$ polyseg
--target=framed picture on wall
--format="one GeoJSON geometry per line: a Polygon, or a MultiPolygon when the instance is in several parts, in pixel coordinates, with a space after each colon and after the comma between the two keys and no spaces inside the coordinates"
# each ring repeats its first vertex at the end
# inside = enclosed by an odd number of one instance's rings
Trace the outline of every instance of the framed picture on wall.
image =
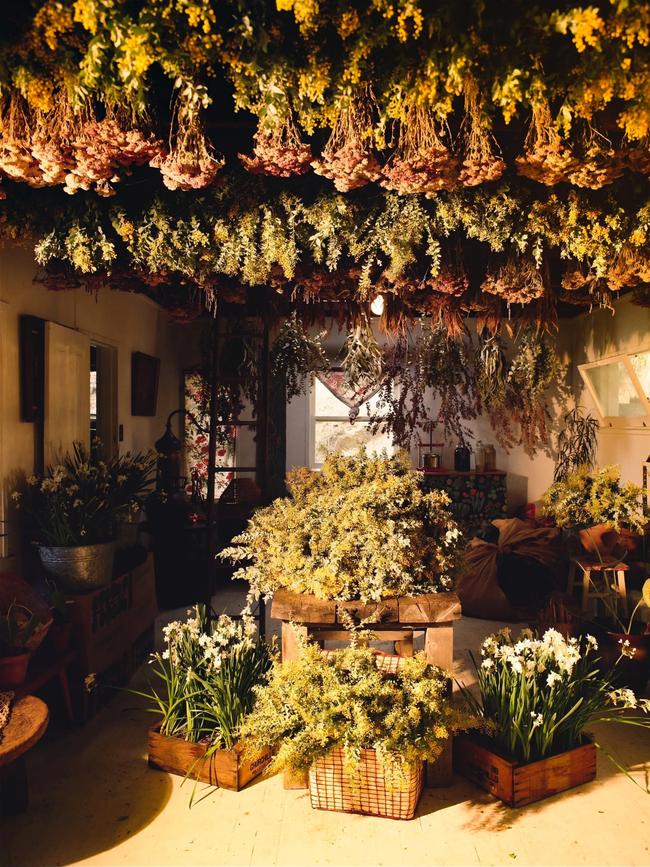
{"type": "Polygon", "coordinates": [[[132,408],[131,412],[133,416],[155,416],[156,412],[160,362],[159,358],[133,351],[131,365],[132,408]]]}

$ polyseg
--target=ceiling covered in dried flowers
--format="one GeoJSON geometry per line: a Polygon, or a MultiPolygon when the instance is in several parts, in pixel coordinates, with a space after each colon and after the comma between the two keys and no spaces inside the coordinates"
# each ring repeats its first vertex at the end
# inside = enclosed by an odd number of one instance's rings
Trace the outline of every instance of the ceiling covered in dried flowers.
{"type": "Polygon", "coordinates": [[[32,237],[45,282],[54,288],[108,285],[157,293],[168,306],[194,306],[197,289],[212,303],[270,299],[287,304],[325,300],[354,312],[381,291],[387,299],[387,321],[424,313],[450,326],[468,312],[492,321],[514,315],[551,323],[558,305],[610,305],[617,292],[631,290],[639,303],[650,304],[650,4],[633,0],[604,0],[594,5],[516,0],[370,0],[364,3],[347,0],[147,0],[35,0],[7,3],[0,42],[0,228],[3,237],[32,237]]]}

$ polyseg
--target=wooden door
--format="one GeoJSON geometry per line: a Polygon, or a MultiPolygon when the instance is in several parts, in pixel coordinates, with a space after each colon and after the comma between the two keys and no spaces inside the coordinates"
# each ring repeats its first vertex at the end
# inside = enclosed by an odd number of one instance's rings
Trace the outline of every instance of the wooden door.
{"type": "Polygon", "coordinates": [[[45,371],[44,458],[45,466],[56,463],[62,454],[71,451],[74,442],[83,443],[88,449],[90,434],[90,344],[87,335],[48,321],[45,330],[45,371]]]}

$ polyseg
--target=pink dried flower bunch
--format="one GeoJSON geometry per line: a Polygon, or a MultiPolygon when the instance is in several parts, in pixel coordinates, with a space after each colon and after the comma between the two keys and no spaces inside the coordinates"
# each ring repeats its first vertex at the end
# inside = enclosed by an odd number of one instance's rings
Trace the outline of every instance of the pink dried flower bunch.
{"type": "Polygon", "coordinates": [[[444,189],[451,189],[458,184],[458,160],[443,143],[436,127],[435,121],[430,110],[414,104],[406,109],[403,121],[400,125],[398,140],[395,152],[382,172],[381,187],[403,194],[425,193],[430,195],[444,189]]]}
{"type": "Polygon", "coordinates": [[[443,264],[438,274],[434,277],[427,278],[426,285],[436,292],[451,297],[460,297],[466,292],[469,287],[469,282],[467,274],[462,264],[456,263],[450,264],[443,264]]]}
{"type": "Polygon", "coordinates": [[[223,167],[225,163],[224,159],[216,156],[203,131],[197,110],[190,104],[180,103],[177,107],[172,126],[169,149],[163,150],[148,163],[161,171],[164,185],[171,190],[183,190],[202,189],[213,183],[217,174],[223,167]]]}
{"type": "Polygon", "coordinates": [[[526,304],[542,297],[545,289],[541,273],[532,260],[525,257],[507,258],[505,263],[496,269],[489,269],[481,288],[486,293],[494,295],[509,303],[515,303],[526,304]]]}
{"type": "Polygon", "coordinates": [[[526,139],[524,153],[515,160],[518,174],[550,186],[567,181],[570,173],[578,171],[580,165],[571,150],[563,141],[552,117],[549,105],[545,99],[539,98],[533,104],[533,114],[530,129],[526,139]]]}
{"type": "Polygon", "coordinates": [[[503,174],[506,168],[505,162],[494,151],[494,138],[486,129],[482,119],[482,112],[483,106],[480,99],[477,82],[472,76],[468,76],[465,82],[464,156],[459,175],[459,182],[466,187],[476,186],[482,183],[498,180],[503,174]]]}
{"type": "Polygon", "coordinates": [[[615,181],[622,175],[625,167],[624,156],[613,148],[609,140],[590,129],[583,139],[581,152],[578,156],[577,166],[567,172],[567,179],[572,184],[583,188],[598,189],[615,181]]]}
{"type": "Polygon", "coordinates": [[[369,144],[372,137],[372,98],[368,95],[358,97],[349,106],[341,108],[330,137],[320,158],[311,162],[315,173],[331,179],[338,191],[345,192],[365,186],[367,183],[379,180],[381,176],[381,167],[369,144]]]}
{"type": "Polygon", "coordinates": [[[287,116],[284,121],[275,125],[269,129],[258,128],[255,138],[254,152],[252,156],[239,154],[239,158],[247,171],[253,174],[263,174],[286,178],[296,175],[302,175],[309,171],[314,156],[309,144],[302,142],[300,135],[291,117],[287,116]]]}

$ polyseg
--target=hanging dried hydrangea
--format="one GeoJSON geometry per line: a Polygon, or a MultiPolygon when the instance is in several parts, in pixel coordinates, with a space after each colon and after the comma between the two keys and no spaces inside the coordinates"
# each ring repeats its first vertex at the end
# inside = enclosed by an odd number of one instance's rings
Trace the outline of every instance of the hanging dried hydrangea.
{"type": "Polygon", "coordinates": [[[548,102],[543,97],[533,101],[531,126],[526,139],[524,153],[516,159],[517,172],[521,175],[549,186],[567,181],[569,173],[578,169],[579,165],[571,150],[563,141],[556,124],[552,117],[548,102]]]}
{"type": "Polygon", "coordinates": [[[183,190],[202,189],[213,183],[217,174],[225,164],[223,158],[217,157],[205,136],[200,120],[199,108],[191,94],[179,96],[175,109],[170,132],[169,148],[156,156],[148,163],[153,167],[159,169],[163,177],[163,183],[169,190],[183,190]]]}
{"type": "Polygon", "coordinates": [[[615,150],[609,140],[589,127],[583,136],[580,147],[576,154],[577,158],[577,165],[567,171],[567,180],[575,186],[592,189],[599,189],[606,185],[611,184],[622,175],[625,167],[623,155],[615,150]]]}
{"type": "Polygon", "coordinates": [[[287,178],[293,175],[303,175],[310,169],[313,159],[311,146],[303,142],[291,116],[287,115],[284,120],[269,129],[259,126],[255,138],[254,154],[250,156],[238,154],[246,170],[254,174],[263,174],[287,178]]]}
{"type": "Polygon", "coordinates": [[[429,195],[445,189],[449,190],[456,186],[458,178],[458,161],[444,144],[438,131],[434,117],[428,109],[419,105],[413,104],[406,108],[404,118],[400,126],[396,150],[382,170],[381,187],[403,194],[425,193],[429,195]]]}
{"type": "Polygon", "coordinates": [[[628,244],[624,244],[619,251],[607,272],[607,283],[612,290],[619,290],[626,287],[637,286],[642,283],[650,283],[650,256],[646,251],[628,244]]]}
{"type": "Polygon", "coordinates": [[[481,288],[483,292],[499,297],[508,303],[526,304],[542,297],[545,291],[542,275],[532,259],[525,257],[511,258],[507,259],[500,267],[493,267],[489,269],[481,288]]]}
{"type": "Polygon", "coordinates": [[[32,138],[31,121],[27,109],[20,98],[13,93],[11,97],[0,109],[0,172],[15,181],[25,182],[32,187],[37,188],[46,186],[43,174],[31,151],[31,142],[32,138]]]}
{"type": "Polygon", "coordinates": [[[472,76],[468,76],[465,82],[464,94],[465,98],[465,116],[463,124],[464,152],[464,158],[460,169],[459,180],[461,184],[467,187],[477,186],[482,183],[498,180],[503,174],[506,168],[505,161],[495,154],[494,147],[496,140],[487,130],[483,118],[483,105],[480,99],[477,82],[472,76]]]}
{"type": "Polygon", "coordinates": [[[650,137],[644,141],[640,143],[637,147],[628,149],[625,155],[625,161],[628,168],[633,171],[650,177],[650,137]]]}
{"type": "Polygon", "coordinates": [[[372,151],[371,143],[373,131],[372,107],[374,103],[369,93],[356,98],[347,106],[341,108],[329,139],[320,158],[311,163],[315,173],[332,180],[337,190],[345,192],[362,187],[371,182],[379,180],[381,176],[381,166],[372,151]]]}
{"type": "Polygon", "coordinates": [[[455,297],[461,297],[467,290],[469,286],[469,282],[467,274],[461,262],[444,263],[440,269],[439,273],[435,276],[429,277],[425,280],[426,285],[435,292],[446,296],[455,297]]]}

